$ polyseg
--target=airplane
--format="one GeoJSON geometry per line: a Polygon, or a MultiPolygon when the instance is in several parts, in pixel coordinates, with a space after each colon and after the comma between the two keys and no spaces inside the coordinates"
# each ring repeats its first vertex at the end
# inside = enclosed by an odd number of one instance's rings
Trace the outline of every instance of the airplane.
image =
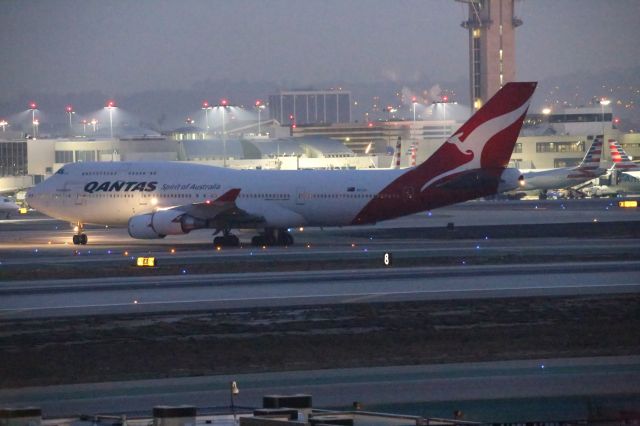
{"type": "Polygon", "coordinates": [[[6,218],[4,219],[9,219],[11,215],[19,212],[20,208],[12,199],[5,197],[0,196],[0,214],[6,218]]]}
{"type": "Polygon", "coordinates": [[[609,139],[609,145],[611,156],[613,163],[612,170],[614,171],[611,184],[616,190],[620,189],[626,192],[640,192],[640,165],[633,162],[617,140],[609,139]]]}
{"type": "Polygon", "coordinates": [[[603,140],[602,136],[597,136],[582,161],[578,166],[549,169],[519,169],[524,178],[519,190],[523,191],[538,190],[545,195],[547,190],[556,189],[563,189],[572,187],[596,178],[606,171],[600,167],[603,140]]]}
{"type": "Polygon", "coordinates": [[[52,217],[75,223],[74,244],[87,244],[84,224],[126,226],[131,238],[152,239],[184,234],[197,229],[214,229],[215,246],[238,246],[241,242],[231,229],[256,229],[259,233],[252,238],[252,244],[260,246],[291,245],[294,239],[287,228],[307,226],[344,226],[370,224],[498,193],[518,186],[522,175],[507,166],[537,83],[533,82],[508,83],[436,150],[432,156],[416,167],[404,169],[350,170],[240,170],[179,162],[84,162],[64,165],[52,176],[29,190],[26,197],[29,205],[52,217]]]}

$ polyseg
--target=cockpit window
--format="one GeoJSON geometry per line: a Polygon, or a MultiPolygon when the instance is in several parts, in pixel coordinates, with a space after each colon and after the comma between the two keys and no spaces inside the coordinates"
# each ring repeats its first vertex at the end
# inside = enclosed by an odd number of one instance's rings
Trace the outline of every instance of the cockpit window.
{"type": "Polygon", "coordinates": [[[64,169],[65,168],[61,168],[55,173],[58,174],[65,174],[64,169]]]}

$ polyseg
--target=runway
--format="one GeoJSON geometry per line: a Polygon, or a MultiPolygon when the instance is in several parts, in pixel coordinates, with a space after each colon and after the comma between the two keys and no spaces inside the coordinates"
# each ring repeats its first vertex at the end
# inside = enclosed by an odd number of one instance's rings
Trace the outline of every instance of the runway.
{"type": "MultiPolygon", "coordinates": [[[[71,232],[66,224],[39,216],[3,223],[0,227],[0,279],[0,316],[15,318],[100,314],[157,312],[369,302],[551,295],[568,295],[635,292],[640,284],[640,238],[611,238],[609,230],[596,232],[596,225],[640,218],[637,210],[620,209],[611,200],[576,200],[533,202],[472,202],[366,227],[292,230],[299,243],[291,247],[248,247],[214,250],[205,231],[154,241],[130,239],[125,229],[94,227],[90,230],[91,245],[74,246],[67,243],[71,232]],[[553,234],[536,238],[493,238],[491,228],[497,223],[529,223],[545,226],[570,218],[577,220],[578,236],[571,238],[554,238],[553,234]],[[441,231],[449,221],[478,230],[487,230],[481,238],[462,238],[451,233],[445,238],[423,238],[419,232],[441,231]],[[131,264],[137,256],[155,256],[161,268],[133,272],[131,264]],[[382,264],[385,254],[391,255],[393,262],[389,268],[382,264]]],[[[622,228],[633,229],[632,222],[623,222],[622,228]]]]}
{"type": "Polygon", "coordinates": [[[86,315],[208,310],[329,304],[389,302],[425,300],[562,295],[576,295],[637,292],[640,288],[640,262],[603,262],[596,264],[578,263],[547,265],[510,265],[404,268],[397,270],[349,270],[277,273],[215,274],[211,275],[108,278],[79,280],[23,281],[0,284],[0,316],[7,318],[25,318],[86,315]]]}
{"type": "Polygon", "coordinates": [[[375,406],[401,404],[393,412],[449,418],[454,409],[461,409],[471,421],[512,421],[552,419],[587,418],[589,408],[600,398],[630,400],[637,403],[640,389],[640,360],[637,356],[572,359],[552,359],[433,365],[301,371],[257,374],[235,374],[216,376],[70,385],[0,390],[0,401],[15,406],[40,406],[49,417],[84,413],[148,413],[153,406],[185,404],[206,407],[228,407],[230,381],[237,381],[240,391],[235,404],[245,407],[260,407],[263,395],[307,393],[313,396],[314,407],[338,407],[351,410],[351,401],[358,401],[368,410],[375,410],[375,406]],[[518,398],[527,398],[522,404],[527,410],[517,411],[514,406],[518,398]],[[550,398],[536,406],[531,401],[542,397],[550,398]],[[409,403],[420,404],[411,411],[405,405],[409,403]],[[572,395],[573,400],[563,399],[563,395],[572,395]]]}

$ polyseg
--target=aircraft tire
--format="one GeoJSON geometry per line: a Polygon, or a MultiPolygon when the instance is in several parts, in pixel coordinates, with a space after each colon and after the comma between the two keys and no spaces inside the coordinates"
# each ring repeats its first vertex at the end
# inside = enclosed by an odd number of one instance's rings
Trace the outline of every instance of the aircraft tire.
{"type": "Polygon", "coordinates": [[[215,237],[213,242],[214,246],[227,247],[239,247],[240,243],[239,239],[236,235],[230,234],[222,236],[216,237],[215,237]]]}
{"type": "Polygon", "coordinates": [[[284,246],[286,246],[293,245],[294,241],[294,240],[291,234],[285,230],[279,230],[277,240],[277,245],[284,246]]]}
{"type": "Polygon", "coordinates": [[[253,246],[265,246],[266,244],[265,238],[261,235],[257,235],[253,237],[252,238],[251,242],[253,246]]]}

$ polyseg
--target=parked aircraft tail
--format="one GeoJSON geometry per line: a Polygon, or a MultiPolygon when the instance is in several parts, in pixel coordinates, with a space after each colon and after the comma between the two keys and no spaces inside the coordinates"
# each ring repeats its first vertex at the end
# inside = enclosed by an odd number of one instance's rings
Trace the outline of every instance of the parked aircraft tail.
{"type": "Polygon", "coordinates": [[[613,168],[617,170],[627,171],[640,169],[640,165],[634,163],[624,150],[620,144],[617,140],[609,139],[609,146],[612,159],[613,163],[613,168]]]}
{"type": "Polygon", "coordinates": [[[600,168],[601,154],[602,154],[603,138],[601,135],[598,135],[593,142],[590,148],[583,159],[579,165],[579,168],[583,170],[595,171],[600,168]]]}
{"type": "Polygon", "coordinates": [[[603,136],[598,134],[580,164],[572,170],[572,171],[568,176],[568,178],[572,179],[595,178],[603,173],[605,171],[601,166],[601,158],[603,142],[603,136]]]}

